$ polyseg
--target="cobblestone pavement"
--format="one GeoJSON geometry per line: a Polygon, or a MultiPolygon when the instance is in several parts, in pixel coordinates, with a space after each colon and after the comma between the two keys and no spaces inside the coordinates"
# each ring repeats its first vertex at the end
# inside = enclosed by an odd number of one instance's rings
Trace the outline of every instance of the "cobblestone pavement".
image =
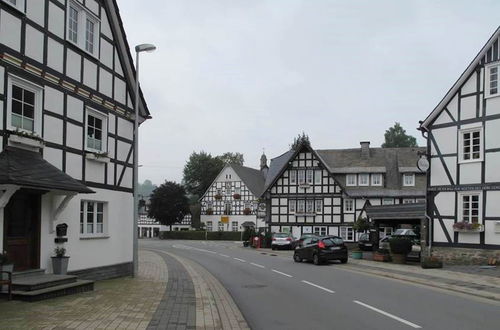
{"type": "Polygon", "coordinates": [[[0,301],[0,329],[146,329],[163,296],[168,279],[167,267],[163,259],[155,253],[147,251],[140,251],[139,278],[122,278],[95,282],[95,291],[30,303],[18,301],[0,301]]]}

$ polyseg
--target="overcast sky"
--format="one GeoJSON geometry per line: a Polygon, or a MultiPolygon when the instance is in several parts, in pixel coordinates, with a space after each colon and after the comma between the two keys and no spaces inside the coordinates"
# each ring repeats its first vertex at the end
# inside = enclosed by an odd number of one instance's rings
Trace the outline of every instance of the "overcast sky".
{"type": "Polygon", "coordinates": [[[257,167],[264,147],[269,160],[285,152],[295,136],[304,130],[309,136],[313,147],[317,149],[358,147],[361,140],[370,140],[373,146],[380,146],[386,129],[397,121],[423,145],[423,140],[416,129],[418,122],[429,114],[499,25],[500,1],[418,1],[236,0],[146,0],[118,0],[129,44],[154,43],[158,48],[157,52],[141,56],[141,84],[153,118],[140,127],[140,180],[149,179],[158,184],[168,180],[181,182],[182,169],[191,152],[204,150],[216,156],[228,151],[244,153],[246,166],[257,167]]]}

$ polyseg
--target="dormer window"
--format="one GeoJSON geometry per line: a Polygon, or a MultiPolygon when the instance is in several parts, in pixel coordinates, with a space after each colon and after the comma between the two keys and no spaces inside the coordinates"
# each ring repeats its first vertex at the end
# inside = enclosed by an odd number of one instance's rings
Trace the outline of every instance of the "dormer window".
{"type": "Polygon", "coordinates": [[[346,179],[346,185],[349,186],[356,186],[357,184],[357,178],[356,174],[347,174],[346,179]]]}
{"type": "Polygon", "coordinates": [[[382,186],[382,174],[378,173],[371,175],[372,182],[372,186],[382,186]]]}
{"type": "Polygon", "coordinates": [[[413,173],[407,173],[403,174],[403,186],[415,186],[415,174],[413,173]]]}
{"type": "Polygon", "coordinates": [[[359,174],[359,186],[368,186],[369,184],[369,174],[362,173],[364,174],[359,174]]]}
{"type": "Polygon", "coordinates": [[[75,1],[70,1],[67,10],[67,30],[66,39],[93,56],[97,57],[98,53],[99,40],[98,36],[99,32],[99,20],[89,11],[75,1]]]}

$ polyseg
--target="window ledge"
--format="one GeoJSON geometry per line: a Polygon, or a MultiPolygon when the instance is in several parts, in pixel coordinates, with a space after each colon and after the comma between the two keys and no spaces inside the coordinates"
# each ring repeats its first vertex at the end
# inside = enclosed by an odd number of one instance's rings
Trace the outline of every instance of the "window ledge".
{"type": "Polygon", "coordinates": [[[85,235],[79,237],[80,240],[84,240],[101,239],[107,239],[111,237],[108,235],[85,235]]]}
{"type": "Polygon", "coordinates": [[[307,213],[304,212],[300,213],[294,213],[295,216],[316,216],[316,213],[307,213]]]}
{"type": "Polygon", "coordinates": [[[311,187],[311,185],[307,183],[305,183],[297,185],[299,186],[299,188],[307,189],[311,187]]]}
{"type": "Polygon", "coordinates": [[[33,137],[21,135],[15,134],[10,134],[8,141],[9,141],[9,144],[20,145],[31,148],[42,149],[43,149],[44,145],[44,142],[40,139],[36,137],[33,137]]]}
{"type": "Polygon", "coordinates": [[[107,156],[107,154],[99,154],[91,152],[87,152],[85,156],[86,159],[91,160],[97,162],[105,163],[109,163],[110,161],[110,157],[107,156]]]}
{"type": "Polygon", "coordinates": [[[483,158],[479,158],[481,159],[465,160],[459,160],[458,163],[461,164],[478,163],[483,162],[483,158]]]}

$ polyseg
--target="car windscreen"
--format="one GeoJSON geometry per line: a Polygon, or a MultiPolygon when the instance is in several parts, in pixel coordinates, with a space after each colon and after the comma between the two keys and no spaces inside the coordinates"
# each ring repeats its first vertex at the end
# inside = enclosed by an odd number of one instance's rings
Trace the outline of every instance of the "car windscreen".
{"type": "Polygon", "coordinates": [[[369,235],[367,234],[362,234],[359,239],[360,240],[368,240],[369,239],[369,235]]]}
{"type": "Polygon", "coordinates": [[[274,236],[275,237],[281,238],[285,238],[289,236],[288,234],[284,233],[275,233],[274,236]]]}
{"type": "Polygon", "coordinates": [[[328,238],[322,239],[322,240],[326,246],[341,245],[343,244],[343,242],[342,238],[338,237],[330,237],[328,238]]]}

